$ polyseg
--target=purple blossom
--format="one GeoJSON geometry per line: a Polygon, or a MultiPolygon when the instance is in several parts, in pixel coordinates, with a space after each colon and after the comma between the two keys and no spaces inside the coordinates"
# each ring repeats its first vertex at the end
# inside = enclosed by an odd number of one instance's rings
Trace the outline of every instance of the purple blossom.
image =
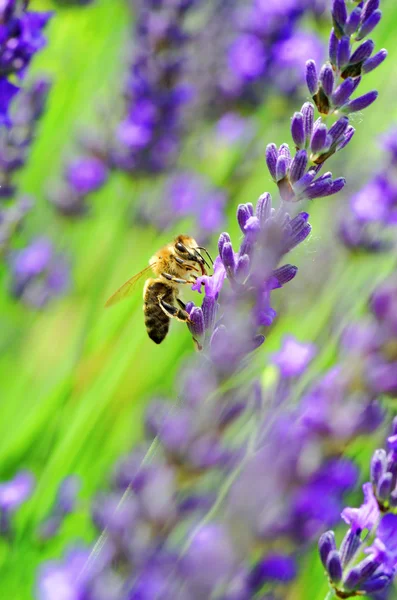
{"type": "Polygon", "coordinates": [[[33,491],[35,480],[32,474],[27,471],[21,471],[11,480],[4,483],[0,483],[0,509],[9,513],[18,509],[18,507],[30,497],[33,491]]]}
{"type": "Polygon", "coordinates": [[[380,514],[378,503],[373,492],[372,485],[369,483],[365,483],[363,487],[364,496],[365,500],[363,505],[359,509],[353,508],[346,508],[343,510],[341,515],[345,522],[349,524],[354,532],[358,531],[360,532],[366,529],[371,530],[378,522],[380,514]]]}
{"type": "Polygon", "coordinates": [[[31,146],[34,140],[38,123],[44,112],[51,87],[50,81],[44,78],[35,80],[25,89],[20,92],[13,103],[11,114],[12,122],[8,128],[3,130],[3,134],[0,140],[0,198],[10,198],[14,196],[17,189],[13,180],[17,172],[23,168],[28,158],[31,146]]]}
{"type": "Polygon", "coordinates": [[[45,238],[37,238],[24,248],[10,254],[9,261],[12,278],[12,292],[16,297],[20,298],[29,305],[38,308],[45,306],[52,298],[63,294],[69,286],[69,269],[64,257],[56,253],[51,242],[45,238]]]}
{"type": "Polygon", "coordinates": [[[285,338],[282,347],[279,352],[273,355],[273,362],[279,367],[281,375],[284,377],[295,377],[301,375],[306,369],[308,365],[315,355],[316,349],[314,345],[310,343],[305,344],[299,342],[293,337],[290,336],[285,338]]]}
{"type": "Polygon", "coordinates": [[[75,159],[67,165],[65,178],[76,194],[83,196],[99,189],[103,186],[106,181],[108,174],[107,167],[98,159],[94,157],[81,157],[75,159]]]}
{"type": "MultiPolygon", "coordinates": [[[[347,508],[342,511],[342,518],[351,526],[343,540],[339,551],[336,550],[334,534],[330,531],[322,535],[319,541],[320,556],[336,594],[347,598],[366,593],[386,590],[391,583],[396,571],[397,561],[397,546],[396,542],[397,516],[387,511],[394,508],[395,492],[391,492],[396,482],[396,475],[394,451],[392,449],[387,458],[385,450],[376,450],[371,461],[371,483],[365,483],[363,487],[365,502],[359,509],[347,508]],[[390,481],[388,498],[381,496],[385,481],[390,481]],[[363,553],[368,556],[358,562],[363,553]]],[[[389,440],[394,438],[396,430],[396,420],[393,420],[392,435],[389,440]]]]}
{"type": "Polygon", "coordinates": [[[2,26],[1,35],[0,66],[0,121],[10,123],[8,115],[9,106],[13,98],[20,89],[6,79],[10,76],[15,75],[22,80],[34,55],[45,46],[46,40],[42,32],[53,13],[49,12],[36,12],[28,11],[26,3],[17,3],[13,0],[6,0],[0,9],[2,26]]]}

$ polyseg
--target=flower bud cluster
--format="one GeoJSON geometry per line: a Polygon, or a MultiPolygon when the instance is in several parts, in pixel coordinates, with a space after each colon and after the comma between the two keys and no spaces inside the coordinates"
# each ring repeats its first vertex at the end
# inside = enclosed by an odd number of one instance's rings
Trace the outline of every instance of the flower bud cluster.
{"type": "Polygon", "coordinates": [[[42,31],[53,14],[49,12],[35,12],[27,10],[29,2],[17,2],[13,0],[5,0],[1,3],[0,12],[1,34],[0,61],[0,123],[10,123],[8,112],[11,101],[20,89],[7,79],[15,75],[22,80],[26,74],[29,65],[34,55],[46,45],[46,40],[42,31]]]}
{"type": "Polygon", "coordinates": [[[363,110],[373,103],[377,97],[377,91],[372,91],[352,100],[351,95],[356,91],[361,81],[362,76],[378,67],[386,59],[387,53],[384,49],[373,55],[374,42],[369,38],[354,48],[354,44],[359,43],[371,33],[379,22],[382,14],[379,8],[380,0],[367,0],[361,3],[348,13],[345,0],[333,0],[332,13],[334,27],[331,32],[329,47],[329,62],[325,63],[318,74],[315,62],[311,60],[306,64],[306,78],[309,91],[320,113],[324,115],[337,111],[344,114],[349,114],[363,110]]]}
{"type": "Polygon", "coordinates": [[[397,504],[397,462],[396,448],[397,420],[394,418],[391,436],[388,439],[389,452],[383,449],[375,450],[371,462],[371,482],[364,484],[363,488],[365,501],[360,508],[345,508],[342,512],[342,519],[351,526],[337,550],[334,531],[328,531],[321,536],[319,542],[320,556],[332,587],[338,597],[348,598],[360,595],[376,593],[385,590],[390,586],[397,571],[397,515],[395,511],[397,504]]]}

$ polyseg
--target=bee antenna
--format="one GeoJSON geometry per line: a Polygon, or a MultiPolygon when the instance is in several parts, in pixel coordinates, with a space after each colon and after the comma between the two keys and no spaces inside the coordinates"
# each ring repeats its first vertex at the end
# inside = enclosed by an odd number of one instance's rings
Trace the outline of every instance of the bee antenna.
{"type": "Polygon", "coordinates": [[[209,259],[212,265],[213,265],[213,260],[211,256],[206,248],[197,246],[197,247],[199,250],[203,250],[205,252],[209,259]]]}

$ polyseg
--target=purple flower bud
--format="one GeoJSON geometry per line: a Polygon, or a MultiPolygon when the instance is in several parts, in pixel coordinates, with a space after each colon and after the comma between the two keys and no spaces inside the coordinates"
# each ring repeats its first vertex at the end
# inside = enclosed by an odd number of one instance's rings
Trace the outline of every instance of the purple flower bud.
{"type": "Polygon", "coordinates": [[[292,249],[302,242],[307,238],[311,231],[311,226],[308,222],[309,214],[305,212],[300,212],[295,218],[291,220],[290,224],[290,230],[288,238],[286,245],[286,253],[292,249]]]}
{"type": "Polygon", "coordinates": [[[338,27],[343,31],[344,26],[347,20],[347,11],[345,3],[345,0],[333,0],[332,11],[333,20],[338,27]]]}
{"type": "Polygon", "coordinates": [[[305,144],[305,133],[303,117],[302,113],[298,112],[295,112],[291,120],[291,134],[294,142],[297,148],[303,148],[305,144]]]}
{"type": "Polygon", "coordinates": [[[272,143],[267,146],[266,151],[266,161],[268,169],[274,181],[275,179],[276,181],[276,166],[278,157],[278,153],[276,145],[272,143]]]}
{"type": "Polygon", "coordinates": [[[381,477],[382,477],[386,470],[387,461],[386,452],[384,449],[379,449],[374,452],[371,460],[370,477],[373,485],[377,485],[381,477]]]}
{"type": "Polygon", "coordinates": [[[283,155],[282,155],[278,157],[276,165],[276,181],[278,182],[282,180],[286,177],[289,165],[289,161],[287,157],[283,155]]]}
{"type": "Polygon", "coordinates": [[[344,187],[345,183],[345,178],[339,178],[333,182],[330,178],[327,179],[320,179],[316,181],[306,190],[305,194],[307,198],[312,199],[321,197],[325,197],[336,193],[344,187]]]}
{"type": "Polygon", "coordinates": [[[318,89],[318,78],[317,74],[316,65],[313,60],[306,61],[306,80],[309,91],[312,97],[316,94],[318,89]]]}
{"type": "Polygon", "coordinates": [[[266,222],[271,214],[272,203],[272,199],[270,194],[266,192],[260,196],[257,202],[256,209],[256,216],[258,219],[260,226],[263,227],[266,222]]]}
{"type": "Polygon", "coordinates": [[[303,177],[308,162],[308,158],[306,150],[299,150],[296,154],[291,164],[289,178],[292,184],[294,183],[303,177]]]}
{"type": "Polygon", "coordinates": [[[332,29],[331,32],[329,43],[329,56],[331,64],[335,66],[337,65],[337,61],[338,51],[339,41],[335,33],[334,29],[332,29]]]}
{"type": "Polygon", "coordinates": [[[387,501],[391,492],[393,484],[393,477],[391,473],[387,472],[380,477],[377,487],[376,494],[379,501],[383,503],[387,501]]]}
{"type": "Polygon", "coordinates": [[[238,258],[237,265],[235,271],[235,277],[238,282],[243,283],[246,278],[249,274],[250,270],[250,259],[248,255],[244,254],[238,258]]]}
{"type": "Polygon", "coordinates": [[[347,114],[364,110],[366,108],[372,104],[378,97],[378,92],[374,90],[363,95],[349,102],[342,107],[341,111],[347,114]]]}
{"type": "Polygon", "coordinates": [[[225,242],[222,249],[222,256],[221,254],[222,261],[229,275],[233,275],[235,267],[235,262],[233,248],[231,243],[227,242],[225,242]]]}
{"type": "Polygon", "coordinates": [[[315,127],[310,143],[311,151],[315,154],[321,153],[324,149],[326,145],[327,132],[327,128],[325,124],[321,123],[315,127]]]}
{"type": "Polygon", "coordinates": [[[333,144],[337,143],[339,139],[343,136],[348,126],[349,122],[349,121],[348,117],[342,117],[332,125],[328,133],[329,136],[331,136],[333,144]]]}
{"type": "Polygon", "coordinates": [[[333,94],[331,99],[334,106],[337,107],[341,106],[347,102],[354,90],[354,82],[353,78],[349,77],[338,86],[333,94]]]}
{"type": "Polygon", "coordinates": [[[249,584],[253,593],[258,590],[267,582],[280,582],[285,583],[294,579],[298,573],[294,559],[288,556],[280,555],[270,555],[255,565],[251,574],[249,584]]]}
{"type": "Polygon", "coordinates": [[[386,59],[387,55],[387,52],[384,48],[377,53],[373,56],[365,61],[362,66],[362,72],[364,73],[368,73],[375,69],[386,59]]]}
{"type": "Polygon", "coordinates": [[[346,147],[351,140],[355,133],[355,131],[354,127],[350,126],[349,125],[345,132],[344,137],[342,141],[338,143],[337,148],[336,148],[338,151],[346,147]]]}
{"type": "Polygon", "coordinates": [[[338,50],[337,63],[339,68],[341,69],[349,63],[350,53],[350,37],[343,37],[339,42],[338,46],[338,50]]]}
{"type": "Polygon", "coordinates": [[[344,581],[344,587],[349,590],[355,589],[373,575],[379,566],[379,561],[374,559],[371,555],[369,557],[360,562],[357,566],[352,568],[347,576],[344,581]]]}
{"type": "Polygon", "coordinates": [[[251,216],[255,215],[254,214],[254,211],[253,204],[250,202],[246,203],[245,205],[247,208],[250,215],[251,216]]]}
{"type": "Polygon", "coordinates": [[[374,12],[379,9],[380,1],[381,0],[368,0],[364,5],[362,15],[362,22],[364,23],[373,13],[374,12]]]}
{"type": "Polygon", "coordinates": [[[200,339],[204,334],[205,329],[204,322],[204,318],[202,310],[200,307],[194,307],[190,314],[190,322],[188,325],[190,331],[193,337],[200,339]]]}
{"type": "Polygon", "coordinates": [[[392,579],[391,575],[387,574],[381,574],[373,577],[367,580],[367,581],[360,585],[360,591],[363,591],[369,594],[375,593],[383,590],[391,584],[392,579]]]}
{"type": "Polygon", "coordinates": [[[315,178],[317,172],[312,169],[311,169],[299,180],[293,185],[295,193],[300,195],[301,194],[310,186],[315,178]]]}
{"type": "Polygon", "coordinates": [[[203,300],[202,306],[202,310],[204,319],[204,326],[206,331],[212,331],[214,326],[218,307],[215,298],[207,296],[205,296],[203,300]]]}
{"type": "Polygon", "coordinates": [[[342,571],[343,571],[339,552],[333,549],[329,554],[327,559],[326,566],[327,571],[332,582],[337,584],[341,581],[342,577],[342,571]]]}
{"type": "Polygon", "coordinates": [[[278,153],[278,157],[283,156],[287,158],[288,160],[288,162],[291,158],[291,154],[289,146],[287,143],[283,143],[280,147],[278,153]]]}
{"type": "Polygon", "coordinates": [[[355,64],[360,63],[364,61],[370,57],[374,49],[375,45],[372,40],[367,40],[361,44],[356,50],[350,58],[349,64],[355,64]]]}
{"type": "Polygon", "coordinates": [[[303,116],[304,128],[306,139],[306,143],[308,143],[311,137],[313,129],[314,117],[314,108],[313,103],[307,102],[302,106],[301,112],[303,116]]]}
{"type": "Polygon", "coordinates": [[[298,270],[296,266],[287,264],[273,271],[273,276],[277,281],[280,286],[282,286],[292,280],[296,275],[298,270]]]}
{"type": "Polygon", "coordinates": [[[225,233],[221,233],[218,242],[218,246],[219,254],[221,257],[222,253],[223,246],[226,242],[231,243],[231,239],[228,233],[224,232],[225,233]]]}
{"type": "Polygon", "coordinates": [[[360,28],[356,37],[356,40],[359,41],[369,35],[378,24],[382,17],[382,13],[380,10],[376,10],[370,15],[360,28]]]}
{"type": "Polygon", "coordinates": [[[337,193],[342,190],[346,183],[346,182],[345,178],[341,177],[342,178],[338,178],[332,182],[331,187],[330,193],[327,195],[332,195],[337,193]]]}
{"type": "Polygon", "coordinates": [[[252,233],[257,234],[260,230],[260,224],[258,219],[256,216],[252,216],[247,220],[245,228],[245,232],[248,233],[252,233]]]}
{"type": "Polygon", "coordinates": [[[333,90],[334,82],[334,76],[332,67],[330,63],[325,63],[320,71],[319,78],[324,92],[327,96],[331,96],[333,90]]]}
{"type": "Polygon", "coordinates": [[[353,529],[349,529],[343,539],[340,548],[341,561],[343,568],[347,565],[358,549],[361,543],[361,541],[359,533],[353,529]]]}
{"type": "Polygon", "coordinates": [[[335,535],[333,531],[328,531],[321,535],[318,542],[320,557],[323,565],[326,567],[327,561],[329,555],[332,551],[336,551],[335,535]]]}
{"type": "Polygon", "coordinates": [[[349,590],[354,590],[359,584],[361,580],[361,576],[360,569],[357,567],[352,567],[354,568],[350,569],[347,575],[344,580],[344,589],[349,590]]]}
{"type": "Polygon", "coordinates": [[[348,18],[344,29],[347,36],[351,36],[357,29],[360,23],[362,9],[358,6],[351,12],[348,18]]]}
{"type": "Polygon", "coordinates": [[[68,166],[65,175],[68,182],[77,194],[85,195],[98,189],[104,185],[108,176],[108,171],[106,166],[98,159],[94,157],[75,158],[68,166]]]}
{"type": "Polygon", "coordinates": [[[244,234],[245,230],[245,226],[248,219],[252,216],[250,211],[247,205],[245,204],[239,204],[237,211],[237,220],[241,229],[244,234]]]}

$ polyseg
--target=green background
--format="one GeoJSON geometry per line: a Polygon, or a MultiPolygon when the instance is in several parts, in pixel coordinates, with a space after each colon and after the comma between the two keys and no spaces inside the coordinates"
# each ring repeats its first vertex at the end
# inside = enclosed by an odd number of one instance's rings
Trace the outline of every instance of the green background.
{"type": "MultiPolygon", "coordinates": [[[[106,486],[107,477],[115,460],[141,437],[142,412],[149,398],[159,395],[173,397],[177,384],[174,379],[183,358],[193,352],[191,337],[183,324],[175,324],[165,342],[159,347],[149,341],[143,325],[141,292],[108,312],[102,308],[107,297],[125,280],[145,266],[151,254],[176,233],[189,230],[189,222],[176,223],[171,230],[160,234],[151,228],[134,227],[125,216],[146,182],[137,183],[121,175],[114,175],[106,187],[92,197],[92,209],[89,218],[69,221],[55,215],[45,196],[46,187],[60,176],[66,160],[79,152],[76,139],[86,125],[98,126],[97,109],[119,101],[127,38],[131,36],[131,18],[124,0],[98,0],[86,8],[60,8],[48,27],[49,45],[35,60],[30,74],[48,74],[55,80],[47,111],[41,123],[28,165],[18,177],[20,191],[36,197],[36,206],[26,223],[25,232],[28,237],[46,233],[69,255],[73,268],[73,289],[64,297],[39,314],[12,300],[8,293],[8,273],[3,272],[0,299],[0,378],[3,396],[0,405],[0,456],[1,480],[7,480],[23,467],[32,470],[38,479],[35,493],[16,515],[14,543],[0,540],[0,598],[31,599],[36,565],[49,558],[59,557],[75,538],[91,541],[94,535],[88,516],[89,499],[95,491],[106,486]],[[36,537],[37,526],[49,511],[61,479],[74,472],[84,480],[78,511],[66,520],[58,537],[43,545],[36,537]]],[[[364,79],[361,90],[379,89],[379,100],[363,114],[353,117],[357,132],[342,158],[334,157],[329,164],[335,176],[345,175],[349,183],[339,198],[319,199],[308,206],[313,227],[311,238],[294,255],[293,260],[300,270],[298,278],[277,294],[280,316],[264,347],[254,355],[247,375],[272,376],[267,359],[287,332],[318,343],[320,352],[312,367],[313,374],[335,359],[337,333],[343,324],[363,310],[371,288],[395,267],[393,256],[349,257],[336,243],[333,228],[352,194],[383,161],[376,137],[388,129],[397,115],[396,41],[397,6],[392,0],[383,3],[384,18],[374,35],[378,50],[385,46],[390,53],[386,63],[364,79]]],[[[245,147],[229,149],[215,143],[208,125],[206,144],[200,156],[184,153],[183,162],[196,168],[217,184],[223,184],[231,194],[226,230],[237,240],[238,234],[234,216],[238,202],[254,202],[262,191],[276,192],[264,166],[263,151],[245,165],[244,177],[237,180],[232,176],[248,151],[245,147]]],[[[255,114],[256,138],[263,150],[267,143],[290,141],[289,127],[290,115],[308,98],[302,88],[301,98],[294,107],[275,94],[255,114]]],[[[288,599],[324,599],[327,587],[316,553],[305,559],[302,578],[289,593],[288,599]]],[[[365,449],[359,444],[351,451],[364,466],[376,440],[367,441],[365,449]]],[[[51,3],[32,1],[32,9],[52,8],[51,3]]],[[[216,239],[208,247],[216,254],[216,239]]]]}

